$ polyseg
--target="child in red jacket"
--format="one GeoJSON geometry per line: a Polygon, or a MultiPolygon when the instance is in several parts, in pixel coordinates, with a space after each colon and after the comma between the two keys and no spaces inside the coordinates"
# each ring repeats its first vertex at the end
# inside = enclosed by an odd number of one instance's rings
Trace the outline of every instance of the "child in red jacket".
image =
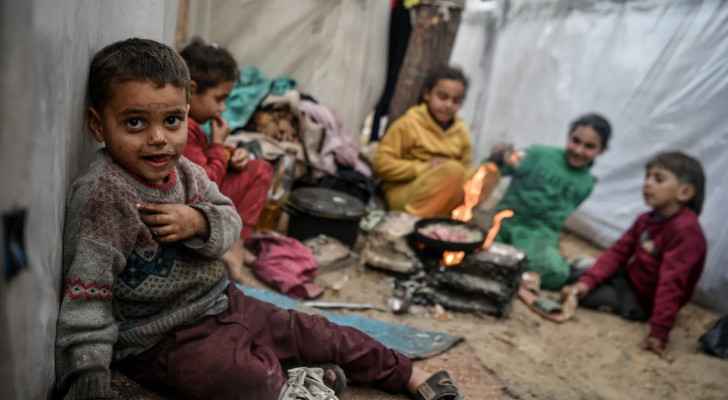
{"type": "Polygon", "coordinates": [[[649,320],[650,332],[642,343],[642,348],[664,356],[669,333],[674,324],[679,309],[690,300],[703,268],[707,250],[707,244],[698,219],[704,200],[704,173],[700,162],[680,152],[667,152],[658,155],[648,162],[643,187],[643,197],[652,210],[639,216],[633,225],[619,240],[597,259],[596,263],[579,277],[577,283],[564,289],[564,293],[576,291],[583,306],[596,309],[607,309],[631,320],[649,320]]]}
{"type": "Polygon", "coordinates": [[[272,166],[263,160],[251,160],[246,150],[241,148],[233,149],[226,148],[224,143],[230,131],[221,114],[225,109],[225,102],[238,78],[238,70],[235,60],[229,52],[223,48],[205,43],[199,39],[195,39],[180,52],[188,67],[192,80],[188,130],[188,141],[184,151],[184,156],[202,167],[210,179],[217,184],[223,194],[232,200],[243,222],[240,239],[226,255],[225,260],[228,265],[231,278],[240,282],[240,269],[244,262],[250,264],[255,258],[243,246],[244,241],[250,236],[257,222],[267,199],[267,194],[271,185],[273,173],[272,166]],[[211,136],[209,140],[199,125],[211,120],[211,136]]]}

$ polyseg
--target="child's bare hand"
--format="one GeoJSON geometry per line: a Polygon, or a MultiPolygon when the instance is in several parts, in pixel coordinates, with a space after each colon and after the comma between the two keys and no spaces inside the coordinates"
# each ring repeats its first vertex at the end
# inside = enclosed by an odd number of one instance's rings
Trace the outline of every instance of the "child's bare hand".
{"type": "Polygon", "coordinates": [[[520,164],[520,163],[524,156],[524,154],[522,151],[514,150],[505,155],[504,161],[506,165],[508,165],[514,168],[517,168],[520,164]]]}
{"type": "Polygon", "coordinates": [[[143,203],[137,205],[143,222],[148,226],[158,241],[164,243],[175,242],[188,239],[195,236],[207,237],[209,232],[208,224],[204,215],[199,211],[193,208],[183,204],[163,204],[143,203]]]}
{"type": "Polygon", "coordinates": [[[648,351],[653,352],[661,358],[669,362],[675,361],[667,352],[666,349],[666,343],[662,340],[652,336],[648,336],[641,342],[641,348],[648,351]]]}
{"type": "Polygon", "coordinates": [[[505,162],[508,155],[514,151],[514,146],[509,143],[497,143],[492,147],[490,155],[488,161],[493,162],[501,168],[505,162]]]}
{"type": "Polygon", "coordinates": [[[229,164],[231,169],[238,171],[242,170],[249,160],[249,154],[247,150],[243,148],[238,148],[234,150],[234,151],[230,159],[229,164]]]}
{"type": "Polygon", "coordinates": [[[230,129],[226,120],[219,115],[216,115],[211,122],[211,128],[212,132],[211,135],[213,143],[219,144],[223,144],[230,133],[230,129]]]}
{"type": "Polygon", "coordinates": [[[587,285],[581,282],[574,283],[576,284],[563,287],[561,292],[562,298],[568,297],[572,292],[576,292],[577,298],[582,298],[590,291],[587,285]]]}

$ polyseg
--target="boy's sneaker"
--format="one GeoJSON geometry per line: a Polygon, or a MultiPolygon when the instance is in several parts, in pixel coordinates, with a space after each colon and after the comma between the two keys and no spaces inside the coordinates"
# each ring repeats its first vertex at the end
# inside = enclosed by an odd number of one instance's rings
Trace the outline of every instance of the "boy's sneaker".
{"type": "Polygon", "coordinates": [[[324,382],[324,376],[326,373],[323,368],[317,368],[299,367],[288,370],[288,380],[282,390],[278,400],[340,400],[335,391],[324,382]]]}
{"type": "Polygon", "coordinates": [[[338,365],[334,364],[324,364],[316,366],[324,371],[323,379],[324,383],[335,392],[336,395],[340,395],[347,387],[347,379],[345,373],[342,368],[338,365]]]}
{"type": "Polygon", "coordinates": [[[432,375],[421,385],[417,388],[417,392],[414,397],[417,400],[462,400],[463,398],[454,380],[452,379],[447,371],[441,370],[432,375]]]}

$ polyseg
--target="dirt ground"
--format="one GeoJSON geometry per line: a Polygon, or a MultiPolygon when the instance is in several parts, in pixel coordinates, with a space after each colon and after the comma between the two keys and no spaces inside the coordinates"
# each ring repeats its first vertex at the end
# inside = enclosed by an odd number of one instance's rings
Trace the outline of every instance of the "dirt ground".
{"type": "MultiPolygon", "coordinates": [[[[645,324],[628,322],[612,315],[580,309],[574,319],[561,325],[546,321],[531,312],[519,300],[515,300],[509,318],[500,319],[448,312],[436,319],[431,308],[416,308],[409,314],[401,316],[379,311],[358,312],[382,320],[399,322],[423,329],[438,330],[465,337],[466,341],[443,355],[417,363],[430,372],[446,366],[461,384],[468,399],[536,399],[540,400],[603,399],[677,399],[724,400],[728,398],[728,361],[707,356],[697,349],[697,339],[719,317],[714,313],[691,303],[681,311],[669,345],[672,363],[639,349],[639,344],[648,331],[645,324]]],[[[322,300],[372,303],[384,305],[391,292],[392,279],[385,274],[362,267],[353,266],[347,269],[321,274],[317,281],[328,288],[322,300]],[[329,286],[346,279],[346,283],[338,292],[329,286]]],[[[571,235],[563,235],[562,251],[566,256],[599,254],[597,249],[571,235]]],[[[368,399],[399,399],[404,397],[391,396],[370,389],[353,388],[343,396],[343,400],[368,399]]],[[[251,275],[247,275],[252,286],[262,286],[251,275]]]]}

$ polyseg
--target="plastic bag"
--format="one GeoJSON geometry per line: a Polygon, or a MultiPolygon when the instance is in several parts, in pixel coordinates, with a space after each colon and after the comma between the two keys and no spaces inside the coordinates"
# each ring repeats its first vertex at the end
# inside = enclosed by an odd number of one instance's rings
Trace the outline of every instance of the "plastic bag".
{"type": "Polygon", "coordinates": [[[700,337],[699,342],[701,343],[703,351],[711,355],[725,359],[728,359],[728,314],[718,320],[713,327],[700,337]]]}

